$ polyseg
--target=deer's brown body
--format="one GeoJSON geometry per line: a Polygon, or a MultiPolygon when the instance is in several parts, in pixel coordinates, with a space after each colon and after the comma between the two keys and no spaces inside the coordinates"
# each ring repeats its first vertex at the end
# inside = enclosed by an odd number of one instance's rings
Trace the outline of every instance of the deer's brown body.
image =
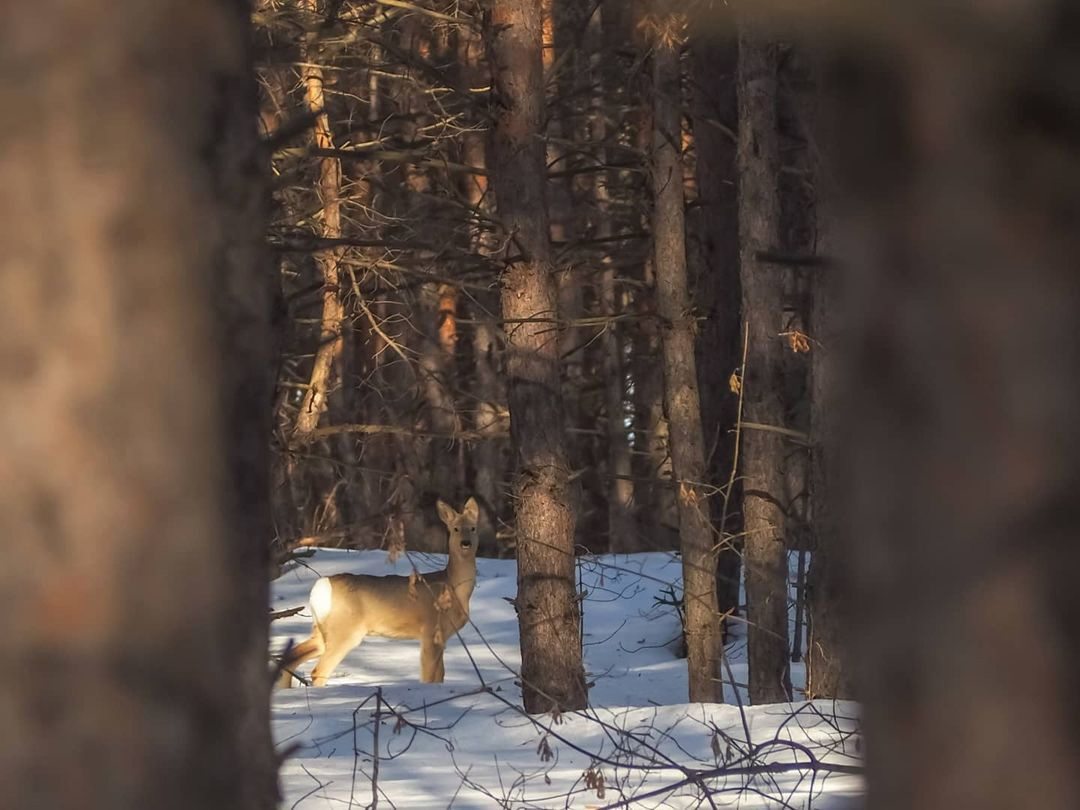
{"type": "Polygon", "coordinates": [[[469,498],[460,514],[440,500],[438,504],[439,515],[449,532],[449,559],[447,569],[409,576],[380,576],[344,574],[321,578],[312,589],[310,600],[313,617],[311,637],[290,650],[283,662],[282,686],[290,685],[292,672],[308,659],[319,657],[311,677],[313,685],[321,687],[347,654],[369,635],[420,641],[420,677],[423,682],[442,682],[444,678],[443,651],[448,640],[469,620],[469,600],[475,587],[478,508],[475,499],[469,498]]]}

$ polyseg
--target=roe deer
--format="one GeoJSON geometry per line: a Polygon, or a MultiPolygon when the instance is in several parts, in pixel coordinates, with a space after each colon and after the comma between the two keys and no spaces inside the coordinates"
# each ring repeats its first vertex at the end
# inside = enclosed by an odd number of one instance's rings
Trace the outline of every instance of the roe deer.
{"type": "Polygon", "coordinates": [[[460,514],[440,499],[437,505],[439,515],[449,533],[449,559],[446,569],[423,574],[378,576],[344,574],[320,578],[312,588],[309,600],[313,616],[313,626],[310,638],[291,649],[282,662],[281,686],[290,686],[292,674],[299,665],[313,657],[320,656],[311,676],[313,686],[322,686],[348,652],[360,644],[367,635],[420,640],[420,678],[425,683],[441,683],[444,679],[443,653],[446,643],[468,621],[470,597],[475,587],[478,507],[474,498],[469,498],[460,514]]]}

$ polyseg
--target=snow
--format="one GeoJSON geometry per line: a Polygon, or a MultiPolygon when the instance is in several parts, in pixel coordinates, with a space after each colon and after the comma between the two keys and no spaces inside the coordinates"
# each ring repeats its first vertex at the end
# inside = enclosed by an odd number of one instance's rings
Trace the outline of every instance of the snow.
{"type": "MultiPolygon", "coordinates": [[[[274,691],[273,722],[278,749],[288,753],[282,767],[283,808],[364,808],[374,803],[386,808],[679,807],[717,806],[846,809],[862,802],[857,705],[833,700],[747,707],[745,692],[725,683],[725,704],[687,704],[686,662],[677,658],[679,621],[666,589],[679,586],[681,563],[676,554],[652,553],[578,558],[579,576],[585,592],[585,662],[590,683],[590,707],[586,712],[530,717],[522,712],[515,674],[520,662],[516,618],[511,602],[517,586],[513,560],[478,559],[478,583],[471,601],[471,622],[447,646],[443,684],[419,684],[419,642],[369,638],[346,658],[324,689],[300,687],[274,691]]],[[[385,552],[322,550],[292,566],[273,584],[273,610],[305,605],[317,577],[343,572],[379,574],[434,570],[445,565],[445,556],[414,554],[391,563],[385,552]]],[[[272,651],[280,652],[290,638],[304,640],[311,627],[308,611],[272,623],[272,651]]],[[[731,670],[737,683],[746,683],[745,642],[738,632],[727,648],[731,670]]],[[[793,680],[802,683],[802,666],[794,665],[793,680]]]]}

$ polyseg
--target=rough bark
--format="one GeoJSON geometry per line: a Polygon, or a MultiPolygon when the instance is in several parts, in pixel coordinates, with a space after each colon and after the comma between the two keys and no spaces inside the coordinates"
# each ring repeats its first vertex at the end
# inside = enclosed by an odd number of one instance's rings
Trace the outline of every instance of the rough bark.
{"type": "Polygon", "coordinates": [[[271,402],[270,266],[262,249],[262,160],[257,151],[255,94],[244,3],[108,1],[9,5],[0,36],[4,64],[34,67],[0,86],[0,105],[13,112],[0,130],[0,316],[5,324],[0,353],[0,527],[15,564],[0,569],[0,724],[0,806],[16,808],[271,808],[275,799],[266,666],[267,437],[271,402]]]}
{"type": "Polygon", "coordinates": [[[557,320],[557,292],[551,261],[545,198],[546,171],[541,137],[544,101],[542,77],[540,6],[531,0],[500,0],[492,8],[488,47],[493,61],[493,84],[499,105],[492,135],[493,182],[499,216],[508,233],[508,263],[502,277],[502,312],[506,325],[511,439],[518,465],[515,482],[518,579],[517,605],[521,639],[523,700],[530,713],[584,708],[587,697],[581,654],[580,609],[575,582],[574,539],[576,495],[570,481],[559,370],[558,338],[552,322],[557,320]]]}
{"type": "MultiPolygon", "coordinates": [[[[744,421],[782,428],[785,414],[782,399],[782,304],[783,278],[780,267],[758,259],[758,254],[778,245],[779,215],[778,191],[779,157],[776,114],[777,46],[765,40],[750,19],[739,19],[737,84],[739,117],[738,145],[740,264],[744,320],[747,335],[746,364],[742,374],[744,421]]],[[[751,701],[757,704],[791,699],[788,653],[787,553],[783,505],[785,496],[784,449],[782,437],[773,431],[742,428],[741,460],[744,493],[744,558],[748,617],[749,687],[751,701]]]]}
{"type": "Polygon", "coordinates": [[[716,702],[722,699],[719,679],[719,619],[717,611],[713,535],[705,484],[706,468],[694,343],[695,321],[688,289],[682,166],[680,156],[681,106],[679,50],[676,39],[660,36],[653,51],[653,76],[654,128],[652,157],[654,266],[656,273],[657,308],[661,327],[665,409],[669,425],[669,441],[678,510],[685,607],[684,630],[688,656],[689,700],[697,702],[716,702]]]}
{"type": "MultiPolygon", "coordinates": [[[[738,208],[735,134],[738,114],[735,87],[737,55],[736,41],[709,30],[696,30],[690,45],[697,190],[701,272],[694,285],[696,309],[703,318],[697,343],[698,374],[701,396],[703,432],[710,451],[708,473],[712,485],[727,487],[735,462],[735,428],[738,400],[728,381],[741,362],[738,208]]],[[[720,546],[717,553],[717,601],[720,614],[734,613],[739,607],[741,564],[738,539],[742,532],[741,507],[741,480],[737,476],[732,490],[709,500],[720,546]]]]}

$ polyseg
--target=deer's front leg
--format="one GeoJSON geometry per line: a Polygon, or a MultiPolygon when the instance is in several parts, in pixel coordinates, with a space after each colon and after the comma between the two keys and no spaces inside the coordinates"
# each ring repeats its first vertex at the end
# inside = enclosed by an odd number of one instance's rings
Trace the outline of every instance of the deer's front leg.
{"type": "Polygon", "coordinates": [[[425,683],[441,683],[444,679],[444,664],[443,657],[445,646],[444,641],[438,637],[437,629],[433,628],[424,632],[421,637],[421,681],[425,683]]]}

